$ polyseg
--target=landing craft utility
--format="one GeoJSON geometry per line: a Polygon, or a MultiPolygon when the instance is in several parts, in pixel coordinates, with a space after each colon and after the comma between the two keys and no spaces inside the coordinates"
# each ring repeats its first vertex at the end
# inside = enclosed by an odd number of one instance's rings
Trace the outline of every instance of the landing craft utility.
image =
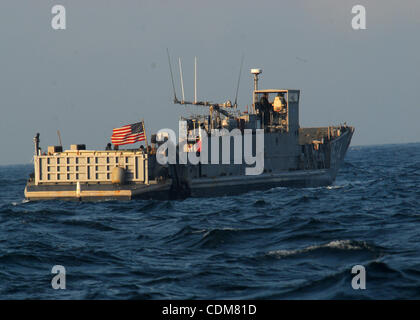
{"type": "Polygon", "coordinates": [[[355,129],[346,125],[330,127],[300,128],[299,119],[300,89],[258,89],[258,79],[262,69],[251,69],[254,79],[254,89],[252,93],[252,104],[250,110],[238,111],[237,96],[235,102],[215,103],[197,100],[196,93],[193,102],[185,101],[183,89],[181,101],[177,99],[173,78],[174,100],[175,104],[203,106],[209,110],[208,114],[181,119],[185,130],[178,143],[170,136],[174,133],[162,131],[151,137],[152,146],[148,145],[143,121],[115,129],[112,140],[116,146],[145,140],[146,148],[128,149],[121,150],[108,144],[106,150],[86,150],[85,145],[71,145],[70,150],[63,150],[62,146],[50,146],[44,153],[39,146],[40,140],[39,133],[35,138],[34,172],[28,181],[25,190],[25,197],[30,200],[60,199],[65,200],[88,200],[149,198],[182,198],[190,196],[207,196],[228,195],[258,189],[269,189],[275,187],[307,187],[324,186],[332,184],[342,163],[355,129]],[[242,161],[235,161],[239,154],[242,161]],[[254,169],[254,174],[249,174],[250,170],[254,169]]]}

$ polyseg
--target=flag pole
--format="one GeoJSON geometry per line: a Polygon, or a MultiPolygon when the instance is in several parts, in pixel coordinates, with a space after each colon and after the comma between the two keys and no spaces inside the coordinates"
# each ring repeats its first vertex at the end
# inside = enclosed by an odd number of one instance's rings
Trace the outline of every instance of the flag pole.
{"type": "Polygon", "coordinates": [[[146,150],[147,153],[148,145],[147,136],[144,123],[144,119],[142,119],[143,130],[145,138],[146,150]]]}

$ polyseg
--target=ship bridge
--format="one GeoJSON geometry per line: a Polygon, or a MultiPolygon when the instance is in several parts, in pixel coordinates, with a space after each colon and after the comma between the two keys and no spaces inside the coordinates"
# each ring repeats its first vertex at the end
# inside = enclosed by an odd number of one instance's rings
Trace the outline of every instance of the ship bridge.
{"type": "Polygon", "coordinates": [[[253,102],[254,100],[253,108],[255,113],[260,115],[262,127],[265,128],[277,129],[282,131],[294,133],[298,132],[299,128],[299,106],[300,90],[294,89],[268,89],[258,90],[259,89],[253,91],[253,102]]]}

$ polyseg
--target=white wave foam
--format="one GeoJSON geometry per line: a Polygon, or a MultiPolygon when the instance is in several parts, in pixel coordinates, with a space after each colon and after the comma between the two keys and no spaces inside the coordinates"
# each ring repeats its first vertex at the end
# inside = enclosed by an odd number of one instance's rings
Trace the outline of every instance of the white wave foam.
{"type": "Polygon", "coordinates": [[[12,202],[11,204],[14,206],[16,206],[27,203],[30,201],[26,199],[24,199],[20,202],[12,202]]]}
{"type": "Polygon", "coordinates": [[[326,188],[329,190],[335,189],[339,189],[344,187],[344,184],[343,186],[341,185],[335,185],[331,186],[327,186],[326,188]]]}
{"type": "Polygon", "coordinates": [[[342,250],[356,250],[369,249],[369,246],[364,242],[357,242],[350,240],[334,240],[325,244],[308,246],[308,247],[302,249],[286,250],[276,250],[268,252],[268,255],[278,257],[280,258],[299,254],[313,251],[318,249],[327,248],[332,248],[342,250]]]}

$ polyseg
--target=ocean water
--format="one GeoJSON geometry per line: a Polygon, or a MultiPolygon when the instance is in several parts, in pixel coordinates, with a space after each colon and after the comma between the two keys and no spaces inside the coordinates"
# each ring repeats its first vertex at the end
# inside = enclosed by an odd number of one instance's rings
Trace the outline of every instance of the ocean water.
{"type": "Polygon", "coordinates": [[[245,194],[231,197],[188,199],[181,201],[147,201],[82,203],[53,201],[43,202],[26,202],[22,197],[27,177],[32,170],[31,165],[0,166],[0,299],[397,299],[420,299],[420,143],[350,148],[334,186],[304,189],[277,188],[266,191],[251,191],[245,194]],[[51,270],[54,265],[63,265],[66,270],[66,290],[54,290],[51,285],[52,276],[51,270]],[[350,270],[356,265],[363,265],[366,271],[366,290],[354,290],[351,285],[353,275],[350,270]]]}

